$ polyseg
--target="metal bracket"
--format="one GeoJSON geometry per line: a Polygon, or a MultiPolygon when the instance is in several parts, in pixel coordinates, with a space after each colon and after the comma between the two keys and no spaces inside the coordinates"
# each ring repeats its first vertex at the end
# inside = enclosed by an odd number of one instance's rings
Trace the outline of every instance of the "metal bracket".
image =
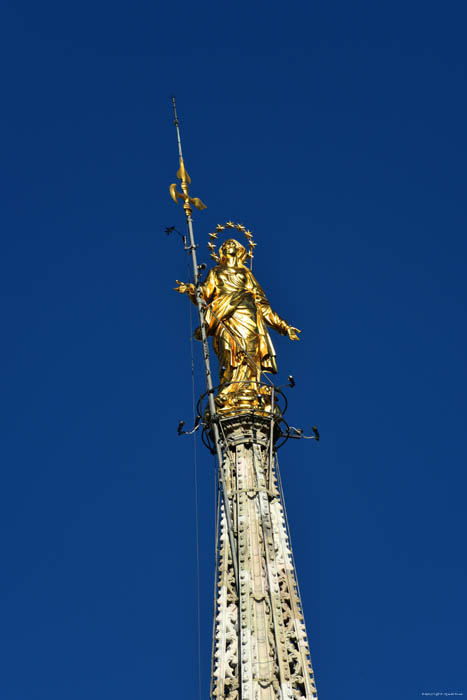
{"type": "Polygon", "coordinates": [[[191,435],[195,433],[199,428],[201,424],[201,417],[198,415],[195,422],[193,429],[189,431],[183,430],[185,423],[183,420],[179,422],[177,430],[179,436],[182,435],[191,435]]]}
{"type": "Polygon", "coordinates": [[[320,439],[320,435],[317,427],[312,425],[312,429],[313,435],[311,436],[303,434],[303,429],[292,426],[288,426],[287,432],[281,432],[281,437],[296,439],[314,439],[318,442],[320,439]]]}
{"type": "Polygon", "coordinates": [[[165,232],[168,236],[172,233],[176,233],[182,239],[185,250],[187,250],[187,237],[177,230],[175,226],[165,227],[165,232]]]}
{"type": "Polygon", "coordinates": [[[291,375],[289,375],[288,378],[288,382],[287,384],[279,385],[281,386],[277,387],[277,390],[280,390],[284,388],[285,387],[294,388],[296,384],[294,377],[291,375]]]}

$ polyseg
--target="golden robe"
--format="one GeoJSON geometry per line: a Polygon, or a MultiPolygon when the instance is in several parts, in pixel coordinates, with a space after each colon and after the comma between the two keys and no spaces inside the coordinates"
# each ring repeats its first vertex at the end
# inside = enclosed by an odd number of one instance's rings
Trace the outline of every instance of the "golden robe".
{"type": "Polygon", "coordinates": [[[283,335],[287,334],[289,325],[272,310],[264,292],[249,269],[242,265],[234,267],[220,264],[210,270],[205,283],[200,287],[205,304],[205,321],[207,335],[213,336],[214,349],[219,361],[220,389],[216,401],[219,408],[232,406],[232,402],[251,406],[251,402],[256,400],[260,387],[261,371],[277,374],[276,356],[274,347],[265,326],[269,326],[283,335]]]}

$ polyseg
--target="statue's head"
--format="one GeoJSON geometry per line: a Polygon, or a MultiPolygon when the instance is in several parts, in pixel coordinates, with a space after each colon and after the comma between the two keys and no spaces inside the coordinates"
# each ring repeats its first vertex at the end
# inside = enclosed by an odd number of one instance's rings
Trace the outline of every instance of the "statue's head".
{"type": "Polygon", "coordinates": [[[235,257],[237,265],[243,265],[246,258],[247,254],[246,248],[242,245],[235,239],[228,239],[223,243],[219,249],[219,256],[221,264],[225,262],[227,256],[235,257]]]}

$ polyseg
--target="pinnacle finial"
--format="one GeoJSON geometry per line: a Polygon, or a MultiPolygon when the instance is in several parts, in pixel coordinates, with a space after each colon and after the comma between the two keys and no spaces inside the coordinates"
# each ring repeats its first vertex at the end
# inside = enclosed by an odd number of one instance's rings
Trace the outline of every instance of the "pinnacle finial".
{"type": "Polygon", "coordinates": [[[176,106],[175,96],[172,96],[172,102],[174,113],[174,124],[176,128],[179,157],[179,169],[177,173],[177,177],[181,183],[181,188],[182,192],[178,192],[176,183],[171,184],[169,190],[171,198],[177,203],[179,199],[183,200],[183,206],[187,218],[191,217],[192,211],[191,203],[199,210],[207,209],[205,204],[197,197],[194,198],[189,196],[189,187],[191,180],[185,168],[183,157],[180,132],[179,123],[176,106]]]}

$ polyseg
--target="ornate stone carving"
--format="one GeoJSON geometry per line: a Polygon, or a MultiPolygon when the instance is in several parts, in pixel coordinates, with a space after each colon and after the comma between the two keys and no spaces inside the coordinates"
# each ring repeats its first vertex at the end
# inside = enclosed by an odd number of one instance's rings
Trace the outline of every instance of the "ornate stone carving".
{"type": "Polygon", "coordinates": [[[270,464],[271,420],[258,415],[250,414],[221,420],[221,434],[223,438],[224,468],[238,555],[239,589],[237,594],[224,513],[222,508],[218,535],[219,543],[212,691],[212,697],[225,700],[293,700],[317,698],[310,658],[310,653],[281,498],[277,483],[275,466],[270,464]]]}

